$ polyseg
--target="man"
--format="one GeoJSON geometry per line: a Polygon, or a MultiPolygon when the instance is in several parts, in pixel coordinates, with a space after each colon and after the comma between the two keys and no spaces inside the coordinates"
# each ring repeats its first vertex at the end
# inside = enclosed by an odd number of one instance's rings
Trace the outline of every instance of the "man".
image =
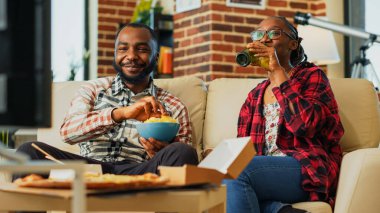
{"type": "MultiPolygon", "coordinates": [[[[63,151],[40,142],[34,142],[55,158],[69,160],[80,159],[85,160],[89,163],[101,164],[104,173],[125,174],[141,174],[149,172],[158,173],[157,167],[161,165],[172,166],[180,166],[184,164],[198,164],[196,151],[191,146],[191,127],[188,112],[184,104],[171,94],[154,85],[153,79],[149,76],[158,61],[158,47],[156,34],[150,28],[143,24],[131,23],[125,26],[117,33],[115,45],[115,57],[113,65],[118,74],[114,77],[110,77],[89,81],[81,87],[73,101],[61,127],[60,133],[65,142],[71,144],[79,144],[81,156],[63,151]],[[180,130],[173,143],[156,140],[152,138],[146,139],[139,136],[135,127],[136,123],[144,121],[150,117],[159,117],[164,114],[169,114],[180,122],[180,130]]],[[[19,147],[18,151],[26,153],[33,159],[45,159],[44,155],[33,148],[29,142],[19,147]]]]}

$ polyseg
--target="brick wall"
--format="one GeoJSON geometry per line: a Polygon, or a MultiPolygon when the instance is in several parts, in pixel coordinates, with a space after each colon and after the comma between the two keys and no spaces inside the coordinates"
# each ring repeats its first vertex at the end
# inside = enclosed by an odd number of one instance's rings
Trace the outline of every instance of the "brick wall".
{"type": "MultiPolygon", "coordinates": [[[[265,71],[251,67],[245,68],[236,65],[235,60],[235,54],[243,49],[250,40],[249,34],[257,25],[260,21],[268,16],[278,15],[287,17],[292,21],[295,11],[308,12],[315,16],[320,15],[325,15],[326,11],[326,7],[325,0],[267,0],[266,10],[245,9],[234,7],[226,7],[226,0],[202,0],[202,7],[198,9],[174,15],[174,76],[193,75],[201,78],[207,81],[221,77],[258,77],[265,76],[265,71]]],[[[136,0],[98,0],[98,76],[101,77],[116,74],[112,67],[115,33],[119,27],[119,23],[126,23],[130,22],[136,4],[136,0]]]]}
{"type": "Polygon", "coordinates": [[[201,78],[207,81],[222,77],[256,77],[265,76],[265,71],[259,69],[255,69],[251,66],[247,68],[236,65],[235,60],[235,54],[239,51],[243,50],[246,44],[250,41],[249,34],[257,25],[261,20],[274,15],[284,16],[292,20],[295,13],[295,11],[308,12],[315,16],[320,15],[325,15],[326,11],[325,0],[267,0],[267,5],[265,10],[245,9],[234,7],[226,7],[226,0],[202,0],[202,6],[198,9],[174,15],[174,76],[193,75],[201,78]]]}
{"type": "Polygon", "coordinates": [[[101,77],[115,74],[112,64],[114,52],[114,44],[115,34],[118,28],[120,23],[129,23],[132,17],[134,8],[136,4],[136,0],[98,0],[98,77],[101,77]]]}

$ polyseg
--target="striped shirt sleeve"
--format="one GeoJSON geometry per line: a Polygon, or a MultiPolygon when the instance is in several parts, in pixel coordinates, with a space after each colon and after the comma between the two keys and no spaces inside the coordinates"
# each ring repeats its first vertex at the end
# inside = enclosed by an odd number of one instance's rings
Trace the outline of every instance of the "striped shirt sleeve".
{"type": "MultiPolygon", "coordinates": [[[[94,110],[94,99],[96,101],[97,89],[103,85],[99,85],[93,84],[90,82],[81,87],[77,93],[76,97],[72,100],[70,108],[67,114],[61,127],[60,132],[63,141],[70,144],[74,144],[92,139],[97,137],[103,134],[113,128],[113,127],[118,124],[114,122],[111,116],[112,110],[114,109],[113,107],[107,108],[100,110],[94,110]]],[[[108,83],[106,82],[100,82],[103,83],[108,83]]]]}

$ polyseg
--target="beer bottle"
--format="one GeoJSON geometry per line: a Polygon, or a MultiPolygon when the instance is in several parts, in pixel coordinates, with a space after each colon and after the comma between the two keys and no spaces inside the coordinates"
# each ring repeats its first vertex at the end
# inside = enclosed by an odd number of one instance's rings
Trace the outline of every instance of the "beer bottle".
{"type": "Polygon", "coordinates": [[[236,63],[240,65],[241,66],[245,67],[252,63],[255,65],[262,67],[266,69],[269,69],[269,58],[267,57],[257,57],[252,53],[250,53],[248,49],[246,49],[236,54],[236,63]]]}

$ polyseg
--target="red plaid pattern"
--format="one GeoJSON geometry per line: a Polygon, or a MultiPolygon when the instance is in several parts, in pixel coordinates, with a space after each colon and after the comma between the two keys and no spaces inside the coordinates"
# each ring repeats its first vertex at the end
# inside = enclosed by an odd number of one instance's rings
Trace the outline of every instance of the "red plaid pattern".
{"type": "MultiPolygon", "coordinates": [[[[302,167],[302,185],[304,190],[310,192],[310,200],[314,201],[318,200],[327,201],[333,206],[337,187],[339,170],[342,158],[342,153],[339,141],[343,135],[344,131],[338,113],[338,107],[328,80],[322,70],[313,64],[309,63],[303,63],[295,68],[293,74],[289,80],[283,83],[278,87],[272,88],[281,108],[281,113],[279,122],[277,144],[281,151],[287,155],[293,157],[299,161],[302,167]],[[295,113],[293,114],[289,107],[289,103],[293,104],[295,113]]],[[[263,155],[263,151],[265,144],[265,120],[263,116],[263,97],[265,89],[269,84],[269,80],[265,80],[251,91],[241,109],[238,122],[238,137],[251,136],[258,155],[263,155]]]]}

